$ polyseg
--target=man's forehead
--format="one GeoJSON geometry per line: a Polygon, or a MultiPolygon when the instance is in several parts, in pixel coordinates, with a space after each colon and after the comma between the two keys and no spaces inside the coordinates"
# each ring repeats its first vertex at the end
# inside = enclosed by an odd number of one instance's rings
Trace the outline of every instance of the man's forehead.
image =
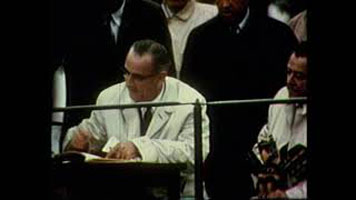
{"type": "Polygon", "coordinates": [[[297,56],[296,53],[293,53],[290,58],[290,59],[299,60],[303,60],[304,61],[305,60],[306,62],[307,58],[306,56],[297,56]]]}
{"type": "Polygon", "coordinates": [[[307,57],[300,56],[298,57],[294,54],[296,53],[293,53],[290,58],[288,64],[288,65],[292,64],[297,65],[302,65],[306,67],[307,63],[307,57]]]}
{"type": "Polygon", "coordinates": [[[307,65],[303,63],[299,62],[294,62],[294,63],[289,62],[287,66],[288,70],[290,70],[296,73],[307,73],[307,65]]]}
{"type": "Polygon", "coordinates": [[[150,72],[152,70],[153,66],[152,57],[150,54],[146,53],[140,55],[137,53],[133,51],[130,51],[127,59],[126,66],[128,68],[141,71],[146,71],[150,72]]]}

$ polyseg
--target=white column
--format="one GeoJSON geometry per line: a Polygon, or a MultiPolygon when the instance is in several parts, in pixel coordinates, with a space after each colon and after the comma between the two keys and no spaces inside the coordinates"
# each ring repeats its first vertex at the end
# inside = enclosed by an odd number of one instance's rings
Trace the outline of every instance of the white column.
{"type": "MultiPolygon", "coordinates": [[[[65,107],[66,105],[66,83],[64,67],[63,66],[59,66],[55,72],[53,78],[53,89],[52,93],[53,97],[53,107],[65,107]]],[[[51,146],[52,154],[56,154],[60,153],[59,146],[60,138],[62,126],[60,125],[52,125],[51,130],[51,146]]],[[[64,112],[55,112],[53,113],[52,114],[52,122],[56,122],[63,123],[64,119],[64,112]]]]}

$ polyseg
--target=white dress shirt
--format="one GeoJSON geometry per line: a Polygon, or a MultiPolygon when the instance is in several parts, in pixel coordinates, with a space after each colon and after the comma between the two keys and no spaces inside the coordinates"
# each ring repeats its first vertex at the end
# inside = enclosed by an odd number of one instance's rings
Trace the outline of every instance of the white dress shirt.
{"type": "Polygon", "coordinates": [[[273,3],[272,3],[268,6],[267,11],[267,13],[269,17],[273,18],[286,24],[287,24],[290,19],[290,14],[286,11],[280,8],[280,7],[273,3]]]}
{"type": "Polygon", "coordinates": [[[198,26],[207,21],[216,15],[217,15],[218,11],[216,6],[203,3],[196,2],[195,0],[189,0],[185,7],[177,13],[173,13],[164,2],[161,6],[164,13],[167,19],[169,29],[172,41],[172,45],[174,56],[174,60],[176,68],[177,78],[180,79],[180,74],[183,56],[187,40],[190,33],[194,28],[198,26]]]}
{"type": "Polygon", "coordinates": [[[115,12],[111,14],[112,20],[110,20],[110,23],[111,31],[115,39],[115,44],[117,41],[118,33],[120,25],[121,25],[121,21],[123,12],[124,6],[126,2],[126,0],[124,0],[120,8],[115,12]]]}
{"type": "Polygon", "coordinates": [[[248,19],[250,15],[250,11],[249,10],[251,9],[247,8],[247,11],[242,21],[238,24],[238,28],[236,29],[236,33],[239,34],[241,30],[245,27],[248,19]]]}

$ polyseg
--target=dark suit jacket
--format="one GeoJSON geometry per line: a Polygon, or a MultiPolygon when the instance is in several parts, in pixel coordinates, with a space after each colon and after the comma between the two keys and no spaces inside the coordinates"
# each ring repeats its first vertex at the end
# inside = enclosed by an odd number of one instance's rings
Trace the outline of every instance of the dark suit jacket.
{"type": "MultiPolygon", "coordinates": [[[[189,37],[184,57],[182,71],[182,80],[189,83],[204,95],[208,101],[252,99],[261,98],[272,98],[276,93],[286,82],[286,65],[293,48],[297,45],[297,40],[288,26],[270,18],[258,15],[251,9],[250,16],[245,27],[238,36],[235,31],[231,31],[230,27],[218,16],[194,29],[189,37]]],[[[247,198],[250,188],[246,185],[250,182],[244,159],[247,151],[251,149],[257,137],[259,131],[267,120],[268,105],[232,105],[228,106],[209,106],[209,113],[211,120],[211,152],[206,163],[212,162],[208,167],[208,178],[214,185],[207,184],[208,190],[213,188],[215,197],[220,198],[228,192],[247,198]],[[233,186],[224,180],[233,180],[233,186]]]]}
{"type": "MultiPolygon", "coordinates": [[[[119,29],[117,45],[110,33],[110,24],[109,19],[110,13],[105,10],[103,5],[98,2],[97,9],[94,4],[72,14],[74,18],[72,24],[72,28],[70,34],[67,54],[65,60],[65,66],[67,82],[68,96],[68,105],[73,105],[94,104],[97,97],[102,90],[114,84],[124,80],[123,75],[120,68],[124,66],[125,59],[130,47],[135,41],[145,39],[152,39],[166,46],[172,54],[171,41],[165,18],[158,4],[144,0],[126,0],[121,23],[119,29]]],[[[80,122],[83,117],[89,117],[90,111],[78,111],[69,113],[67,121],[67,126],[75,125],[80,122]]],[[[170,75],[174,76],[174,72],[171,70],[170,75]]]]}

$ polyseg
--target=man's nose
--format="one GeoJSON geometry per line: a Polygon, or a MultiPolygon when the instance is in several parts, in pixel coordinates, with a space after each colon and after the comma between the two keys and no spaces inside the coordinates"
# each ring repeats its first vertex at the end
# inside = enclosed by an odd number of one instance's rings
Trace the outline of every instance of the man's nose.
{"type": "Polygon", "coordinates": [[[287,84],[294,84],[295,82],[294,74],[292,72],[291,74],[287,76],[287,84]]]}

